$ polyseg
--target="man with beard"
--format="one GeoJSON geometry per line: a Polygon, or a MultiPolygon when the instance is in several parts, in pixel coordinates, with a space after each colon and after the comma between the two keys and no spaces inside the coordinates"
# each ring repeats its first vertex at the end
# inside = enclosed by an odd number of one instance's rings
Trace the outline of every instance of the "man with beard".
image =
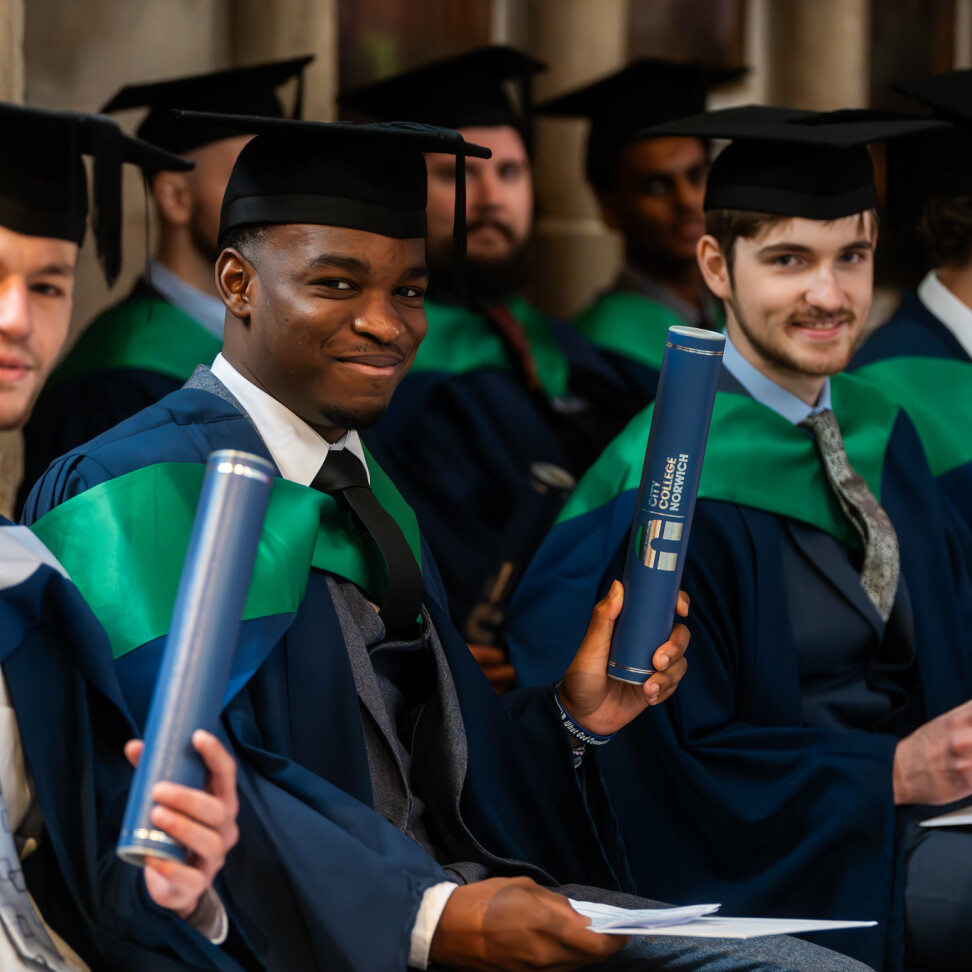
{"type": "Polygon", "coordinates": [[[537,106],[537,113],[558,117],[590,118],[585,164],[587,179],[597,196],[604,222],[624,238],[625,264],[614,284],[571,322],[599,347],[618,357],[642,388],[644,405],[653,400],[668,327],[679,323],[720,330],[723,324],[721,308],[705,286],[695,256],[695,247],[704,230],[703,200],[709,163],[709,146],[706,140],[690,137],[642,137],[641,132],[648,127],[703,111],[710,88],[738,79],[746,70],[643,58],[610,75],[537,106]]]}
{"type": "MultiPolygon", "coordinates": [[[[143,871],[121,862],[114,853],[124,805],[141,748],[133,721],[122,699],[105,635],[55,559],[30,532],[0,517],[0,852],[0,967],[4,970],[145,970],[149,972],[241,969],[222,947],[228,931],[226,913],[211,886],[235,838],[236,794],[234,762],[214,736],[201,732],[192,739],[209,772],[208,793],[166,783],[154,790],[153,825],[183,843],[189,852],[186,862],[150,860],[143,871]]],[[[112,283],[120,267],[121,200],[121,162],[154,169],[188,169],[189,163],[124,135],[105,117],[0,104],[0,117],[6,137],[0,152],[0,429],[21,428],[59,352],[69,327],[78,252],[86,232],[89,194],[83,155],[93,156],[93,198],[98,214],[93,235],[106,278],[112,283]]]]}
{"type": "MultiPolygon", "coordinates": [[[[821,918],[852,914],[879,920],[880,925],[827,943],[881,968],[967,969],[968,926],[972,916],[972,834],[919,828],[934,806],[972,796],[972,586],[969,531],[942,497],[909,416],[871,383],[843,373],[862,331],[872,298],[876,195],[867,142],[934,131],[942,122],[880,120],[864,112],[812,113],[748,106],[658,126],[656,134],[734,139],[710,170],[706,196],[707,232],[699,242],[698,261],[708,287],[724,302],[727,343],[688,549],[682,582],[693,601],[692,674],[673,701],[618,739],[600,762],[640,886],[661,887],[663,896],[722,900],[731,913],[799,913],[821,918]]],[[[583,479],[525,575],[511,606],[508,634],[513,661],[526,684],[541,684],[559,667],[583,609],[622,570],[652,415],[648,409],[636,417],[583,479]]]]}
{"type": "Polygon", "coordinates": [[[456,158],[429,156],[427,257],[432,277],[426,308],[430,331],[384,420],[365,437],[368,445],[415,509],[445,579],[453,618],[500,689],[509,686],[512,676],[501,649],[505,606],[519,574],[552,522],[573,483],[639,406],[628,381],[575,331],[534,308],[516,293],[525,282],[534,203],[529,154],[529,78],[543,66],[527,55],[506,47],[489,47],[424,66],[341,95],[341,105],[383,119],[402,118],[449,126],[492,151],[492,158],[466,160],[466,242],[465,287],[460,280],[462,241],[452,237],[456,158]],[[427,474],[430,451],[440,472],[432,481],[427,474]],[[505,89],[518,83],[519,106],[505,89]]]}
{"type": "Polygon", "coordinates": [[[220,202],[234,161],[248,138],[219,131],[187,127],[176,120],[171,109],[182,108],[210,111],[244,111],[259,116],[282,117],[284,112],[275,90],[300,73],[312,57],[301,58],[125,87],[102,108],[106,113],[146,107],[151,109],[137,128],[138,137],[195,164],[190,172],[155,171],[147,174],[158,225],[157,250],[129,295],[97,316],[51,378],[47,391],[25,432],[25,473],[21,502],[35,481],[53,459],[92,438],[180,387],[198,364],[211,361],[221,346],[225,310],[217,295],[213,275],[220,202]]]}
{"type": "MultiPolygon", "coordinates": [[[[351,127],[269,119],[223,118],[222,123],[257,135],[240,153],[222,208],[217,280],[228,311],[224,352],[176,393],[53,464],[30,496],[27,513],[43,536],[59,521],[82,583],[113,619],[113,646],[130,648],[116,664],[126,697],[143,713],[160,660],[151,643],[131,644],[111,604],[125,603],[140,620],[152,602],[164,619],[172,550],[185,543],[191,526],[184,501],[200,488],[206,456],[226,448],[256,453],[279,470],[220,726],[239,761],[240,842],[223,875],[227,907],[270,970],[556,969],[838,972],[861,967],[807,943],[784,939],[738,942],[640,938],[629,943],[593,932],[565,897],[642,905],[644,900],[621,894],[628,872],[610,808],[587,750],[672,693],[685,670],[686,629],[679,623],[654,657],[662,669],[643,687],[610,682],[605,674],[611,630],[623,597],[619,584],[601,605],[562,683],[496,697],[449,620],[434,564],[423,549],[414,517],[356,433],[383,413],[424,337],[426,153],[486,154],[448,130],[409,125],[351,127]],[[150,529],[132,529],[133,507],[150,529]],[[119,572],[119,556],[134,566],[119,572]]],[[[430,451],[429,479],[440,472],[430,451]]]]}

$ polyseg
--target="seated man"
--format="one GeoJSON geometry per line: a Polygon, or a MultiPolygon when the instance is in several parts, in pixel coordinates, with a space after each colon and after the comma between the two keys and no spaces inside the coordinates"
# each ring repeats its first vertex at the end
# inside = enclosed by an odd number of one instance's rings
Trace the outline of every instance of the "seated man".
{"type": "MultiPolygon", "coordinates": [[[[936,116],[953,122],[956,128],[939,134],[925,147],[922,163],[930,168],[916,181],[918,202],[922,203],[921,224],[936,263],[915,292],[907,292],[890,320],[876,330],[855,353],[849,368],[873,382],[907,410],[920,435],[934,473],[964,522],[972,523],[972,442],[966,431],[972,423],[972,303],[972,111],[969,107],[972,94],[972,71],[963,70],[894,85],[895,89],[931,107],[936,116]]],[[[893,193],[900,178],[891,180],[889,191],[893,193]]]]}
{"type": "Polygon", "coordinates": [[[220,203],[232,166],[247,137],[178,124],[171,111],[176,108],[247,113],[277,117],[285,115],[276,90],[302,71],[311,58],[306,57],[124,87],[100,110],[105,113],[150,107],[135,131],[139,139],[193,163],[191,171],[152,169],[146,172],[158,238],[154,255],[128,295],[97,315],[53,375],[45,394],[25,430],[25,477],[19,506],[48,463],[182,386],[198,363],[210,362],[222,345],[223,308],[212,281],[220,203]]]}
{"type": "Polygon", "coordinates": [[[492,151],[491,159],[467,159],[465,170],[466,260],[457,259],[453,227],[455,159],[448,155],[430,155],[426,251],[431,277],[427,299],[428,333],[386,416],[364,437],[369,448],[415,510],[442,574],[453,619],[498,689],[509,688],[513,680],[503,652],[505,610],[517,580],[579,476],[643,403],[632,384],[574,329],[534,308],[518,293],[526,285],[535,206],[530,147],[529,77],[544,67],[525,53],[494,45],[422,66],[341,95],[341,104],[382,120],[403,118],[448,126],[492,151]],[[430,480],[426,467],[434,455],[438,474],[430,480]]]}
{"type": "Polygon", "coordinates": [[[539,105],[538,113],[559,117],[582,116],[590,119],[585,162],[586,178],[596,195],[605,224],[622,235],[625,265],[613,285],[571,321],[598,346],[617,356],[639,385],[645,406],[654,398],[668,326],[682,324],[721,330],[723,324],[720,305],[706,288],[695,258],[695,247],[704,230],[703,202],[710,148],[705,140],[691,136],[643,137],[643,131],[653,125],[703,111],[710,88],[737,79],[746,69],[719,69],[696,63],[685,64],[655,59],[640,59],[612,74],[539,105]]]}
{"type": "MultiPolygon", "coordinates": [[[[132,774],[126,758],[136,764],[142,743],[131,741],[135,728],[123,705],[103,633],[47,551],[29,533],[0,517],[0,800],[4,825],[0,837],[5,879],[0,884],[0,966],[4,969],[84,969],[155,970],[240,968],[217,945],[227,937],[227,917],[211,884],[235,838],[235,764],[215,737],[201,733],[195,743],[211,773],[210,794],[162,783],[156,791],[155,824],[191,849],[188,864],[150,860],[143,874],[115,858],[114,847],[132,774]],[[25,892],[18,848],[31,852],[25,863],[29,876],[25,892]]],[[[37,110],[2,104],[0,114],[7,134],[0,164],[0,429],[21,428],[68,332],[78,250],[85,234],[88,196],[82,153],[95,156],[95,196],[103,214],[117,208],[122,185],[111,164],[123,160],[154,168],[187,166],[181,160],[117,133],[115,124],[99,116],[37,110]],[[113,137],[120,139],[115,157],[110,155],[113,137]]],[[[95,231],[98,251],[110,280],[119,271],[119,227],[103,216],[95,231]]]]}
{"type": "MultiPolygon", "coordinates": [[[[693,671],[673,703],[639,721],[606,750],[601,764],[639,887],[675,900],[689,896],[720,901],[733,913],[878,918],[878,928],[842,933],[826,941],[882,969],[900,969],[904,947],[914,968],[967,968],[967,926],[972,914],[972,835],[918,829],[924,804],[946,804],[972,795],[972,600],[967,531],[942,500],[909,417],[868,383],[843,375],[871,302],[876,197],[866,141],[932,129],[938,122],[855,121],[855,112],[820,115],[751,106],[674,122],[655,131],[735,139],[711,167],[706,199],[708,232],[699,243],[699,263],[708,285],[726,307],[727,342],[683,578],[693,609],[693,671]]],[[[539,684],[559,670],[583,608],[621,571],[649,432],[650,411],[635,418],[583,480],[513,598],[510,633],[514,660],[523,679],[539,684]]]]}
{"type": "MultiPolygon", "coordinates": [[[[435,566],[420,542],[415,519],[382,470],[363,449],[357,431],[380,418],[424,336],[426,152],[487,155],[452,132],[413,124],[355,127],[224,117],[222,124],[258,134],[241,153],[224,197],[216,277],[228,310],[224,352],[177,393],[54,464],[30,496],[25,515],[42,538],[57,533],[51,518],[84,535],[81,587],[109,609],[122,601],[138,612],[168,583],[159,554],[184,516],[186,488],[214,448],[242,449],[274,462],[279,472],[233,680],[221,721],[239,763],[241,847],[228,861],[224,889],[231,914],[269,969],[529,968],[576,969],[609,961],[606,968],[839,969],[860,967],[806,943],[786,939],[745,943],[607,939],[591,932],[562,896],[569,881],[575,896],[638,904],[643,900],[619,893],[629,886],[627,865],[598,776],[593,750],[644,709],[667,698],[684,672],[687,630],[680,624],[654,657],[660,672],[643,688],[609,683],[604,675],[612,625],[622,602],[619,586],[597,607],[587,635],[561,683],[497,698],[451,623],[435,566]],[[154,565],[148,590],[139,589],[139,570],[113,571],[120,550],[136,568],[154,565]],[[95,506],[102,510],[97,529],[86,527],[95,506]]],[[[143,714],[159,662],[153,629],[139,645],[127,622],[109,631],[127,699],[143,714]]]]}

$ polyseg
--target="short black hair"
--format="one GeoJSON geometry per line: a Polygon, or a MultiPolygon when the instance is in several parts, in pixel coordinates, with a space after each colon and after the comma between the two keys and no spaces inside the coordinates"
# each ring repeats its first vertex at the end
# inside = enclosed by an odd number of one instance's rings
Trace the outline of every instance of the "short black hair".
{"type": "Polygon", "coordinates": [[[964,265],[972,256],[972,195],[959,196],[933,196],[926,202],[922,216],[921,227],[930,243],[937,265],[964,265]]]}
{"type": "Polygon", "coordinates": [[[217,247],[219,253],[231,248],[236,250],[252,263],[252,255],[254,248],[262,244],[270,237],[270,224],[251,224],[240,226],[231,227],[220,234],[217,247]]]}

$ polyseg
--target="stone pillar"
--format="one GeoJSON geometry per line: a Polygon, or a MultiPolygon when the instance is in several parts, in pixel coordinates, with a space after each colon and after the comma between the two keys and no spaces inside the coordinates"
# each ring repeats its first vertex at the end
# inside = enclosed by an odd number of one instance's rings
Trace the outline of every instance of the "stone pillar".
{"type": "MultiPolygon", "coordinates": [[[[24,91],[24,0],[0,0],[0,100],[22,102],[24,91]]],[[[23,442],[20,430],[12,431],[0,431],[0,514],[11,516],[13,511],[13,503],[23,470],[23,442]]]]}
{"type": "Polygon", "coordinates": [[[868,104],[869,70],[869,0],[764,0],[760,5],[766,20],[766,71],[765,92],[768,103],[803,109],[818,110],[864,107],[868,104]]]}
{"type": "MultiPolygon", "coordinates": [[[[534,168],[539,216],[535,232],[535,258],[529,295],[543,310],[565,316],[576,312],[615,277],[624,251],[619,237],[603,226],[594,194],[587,185],[582,168],[589,122],[537,117],[534,168]]],[[[536,100],[552,97],[619,68],[626,62],[628,0],[527,0],[527,26],[530,51],[550,68],[536,77],[536,100]]]]}
{"type": "Polygon", "coordinates": [[[264,0],[233,0],[233,18],[231,38],[233,62],[237,64],[248,64],[305,54],[316,54],[316,59],[305,72],[303,114],[307,120],[332,121],[336,116],[334,100],[337,92],[338,54],[337,0],[276,0],[271,5],[264,0]]]}

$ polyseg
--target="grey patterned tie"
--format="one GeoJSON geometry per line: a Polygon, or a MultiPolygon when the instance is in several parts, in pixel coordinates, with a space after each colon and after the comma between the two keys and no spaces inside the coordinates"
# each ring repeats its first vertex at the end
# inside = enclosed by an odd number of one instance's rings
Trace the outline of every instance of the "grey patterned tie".
{"type": "Polygon", "coordinates": [[[7,810],[0,791],[0,921],[15,951],[23,957],[25,966],[62,972],[72,972],[71,968],[62,957],[43,924],[27,892],[26,883],[13,837],[10,831],[7,810]]]}
{"type": "Polygon", "coordinates": [[[892,523],[863,478],[850,466],[837,420],[833,410],[825,409],[809,417],[799,424],[813,431],[828,480],[845,514],[862,538],[864,549],[864,560],[861,570],[861,584],[883,619],[888,621],[897,591],[900,566],[899,549],[896,533],[892,523]]]}

